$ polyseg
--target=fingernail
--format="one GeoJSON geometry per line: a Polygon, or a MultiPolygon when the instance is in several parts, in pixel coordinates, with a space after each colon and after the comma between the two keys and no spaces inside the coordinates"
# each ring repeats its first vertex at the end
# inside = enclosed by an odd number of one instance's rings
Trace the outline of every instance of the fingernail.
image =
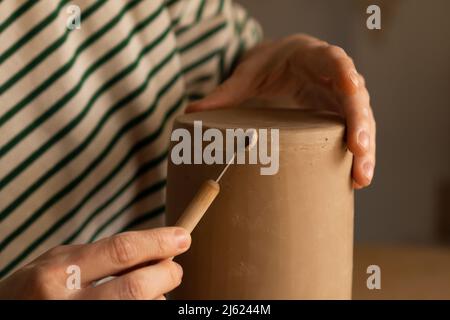
{"type": "Polygon", "coordinates": [[[364,175],[369,182],[372,180],[373,176],[374,168],[372,163],[370,162],[366,162],[363,167],[363,169],[364,175]]]}
{"type": "Polygon", "coordinates": [[[357,87],[359,86],[359,79],[358,74],[356,70],[352,70],[349,74],[349,77],[353,84],[357,87]]]}
{"type": "Polygon", "coordinates": [[[366,130],[362,130],[358,135],[358,141],[357,141],[361,148],[365,150],[366,152],[369,148],[370,140],[370,137],[366,130]]]}
{"type": "Polygon", "coordinates": [[[190,240],[190,236],[185,230],[181,229],[177,229],[175,232],[175,238],[179,249],[185,249],[189,246],[190,240]]]}

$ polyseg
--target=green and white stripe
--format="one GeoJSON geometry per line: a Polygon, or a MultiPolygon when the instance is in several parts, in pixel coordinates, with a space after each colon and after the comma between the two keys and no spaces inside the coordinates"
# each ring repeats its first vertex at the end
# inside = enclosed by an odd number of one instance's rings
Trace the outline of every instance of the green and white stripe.
{"type": "Polygon", "coordinates": [[[183,111],[190,99],[203,97],[227,76],[242,51],[254,45],[262,37],[259,27],[242,8],[229,0],[78,0],[5,0],[0,3],[0,279],[50,248],[61,244],[84,243],[127,230],[161,225],[164,221],[165,181],[169,137],[173,118],[183,111]],[[81,29],[66,29],[67,7],[74,4],[81,8],[81,29]]]}

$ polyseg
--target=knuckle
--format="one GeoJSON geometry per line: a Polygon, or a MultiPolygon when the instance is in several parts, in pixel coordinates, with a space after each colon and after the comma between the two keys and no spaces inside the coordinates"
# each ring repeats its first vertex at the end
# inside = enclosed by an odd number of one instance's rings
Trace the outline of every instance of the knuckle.
{"type": "Polygon", "coordinates": [[[110,239],[110,245],[107,247],[109,251],[109,255],[113,263],[120,265],[127,264],[135,260],[137,255],[137,251],[133,243],[131,234],[122,234],[114,236],[110,239]]]}
{"type": "Polygon", "coordinates": [[[57,271],[55,267],[49,264],[44,264],[33,267],[31,274],[28,278],[28,285],[33,291],[36,297],[40,299],[49,299],[53,298],[54,288],[57,287],[55,280],[57,277],[57,271]]]}
{"type": "Polygon", "coordinates": [[[119,289],[119,295],[121,299],[130,300],[137,300],[145,298],[144,293],[144,289],[139,277],[127,276],[129,277],[124,277],[121,285],[119,289]]]}
{"type": "Polygon", "coordinates": [[[369,163],[373,166],[375,166],[375,156],[372,154],[368,154],[368,155],[362,158],[360,162],[360,164],[361,168],[363,166],[367,163],[369,163]]]}
{"type": "Polygon", "coordinates": [[[297,34],[293,34],[286,37],[285,39],[287,42],[291,42],[296,43],[300,41],[310,40],[311,38],[312,37],[304,33],[295,33],[297,34]]]}
{"type": "Polygon", "coordinates": [[[364,89],[364,94],[366,101],[366,103],[370,109],[371,100],[371,96],[369,92],[365,86],[365,82],[362,82],[363,85],[362,86],[364,89]]]}
{"type": "Polygon", "coordinates": [[[346,58],[351,66],[355,66],[355,63],[352,57],[350,57],[346,52],[346,58]]]}
{"type": "Polygon", "coordinates": [[[153,243],[153,250],[154,250],[153,254],[157,256],[161,256],[168,252],[170,248],[170,246],[169,242],[167,238],[163,232],[154,232],[151,236],[150,242],[153,243]]]}
{"type": "Polygon", "coordinates": [[[31,280],[36,284],[45,283],[50,278],[50,274],[52,273],[50,269],[54,269],[53,268],[49,268],[48,265],[44,265],[39,265],[34,267],[32,273],[31,280]]]}
{"type": "Polygon", "coordinates": [[[348,58],[348,57],[344,49],[338,46],[334,45],[329,45],[323,48],[324,52],[327,55],[337,59],[348,58]]]}
{"type": "MultiPolygon", "coordinates": [[[[358,79],[362,84],[365,88],[366,86],[366,80],[364,76],[362,74],[358,73],[358,75],[359,79],[358,79]]],[[[367,93],[368,95],[368,92],[367,93]]]]}
{"type": "Polygon", "coordinates": [[[57,246],[50,249],[44,254],[46,258],[47,257],[53,257],[57,256],[66,252],[69,246],[63,245],[59,245],[61,246],[57,246]]]}
{"type": "Polygon", "coordinates": [[[181,283],[181,267],[177,264],[173,262],[170,262],[168,269],[169,276],[171,283],[175,286],[179,286],[181,283]]]}
{"type": "Polygon", "coordinates": [[[283,43],[287,43],[286,44],[291,47],[296,47],[300,50],[303,50],[305,46],[309,48],[320,47],[324,47],[329,45],[329,43],[321,39],[316,38],[304,33],[299,33],[285,37],[283,43]]]}

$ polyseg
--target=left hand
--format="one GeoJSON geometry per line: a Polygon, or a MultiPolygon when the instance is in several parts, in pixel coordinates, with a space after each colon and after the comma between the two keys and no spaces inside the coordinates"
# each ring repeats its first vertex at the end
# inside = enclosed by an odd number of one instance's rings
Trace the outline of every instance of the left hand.
{"type": "Polygon", "coordinates": [[[342,49],[307,35],[295,35],[277,41],[265,42],[248,51],[241,60],[231,77],[214,90],[210,95],[189,105],[187,112],[235,106],[251,98],[267,98],[287,96],[294,98],[298,104],[310,107],[330,109],[339,113],[345,118],[347,126],[347,142],[349,149],[354,155],[352,174],[354,182],[354,188],[359,189],[368,186],[372,181],[375,165],[375,145],[376,125],[370,103],[369,93],[366,88],[364,78],[357,72],[352,60],[342,49]]]}

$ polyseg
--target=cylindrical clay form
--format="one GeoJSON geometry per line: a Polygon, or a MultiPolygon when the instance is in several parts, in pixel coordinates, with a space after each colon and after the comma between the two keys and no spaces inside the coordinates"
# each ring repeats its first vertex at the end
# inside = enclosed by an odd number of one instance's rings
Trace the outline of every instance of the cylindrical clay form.
{"type": "MultiPolygon", "coordinates": [[[[279,172],[274,175],[261,175],[260,168],[268,165],[252,164],[232,164],[220,181],[220,193],[193,232],[191,250],[175,259],[184,267],[183,283],[170,297],[177,299],[351,299],[353,240],[353,210],[354,206],[351,176],[352,157],[346,147],[344,140],[345,127],[340,117],[328,113],[313,111],[262,109],[240,109],[236,108],[183,115],[176,119],[174,128],[185,128],[194,136],[194,120],[202,120],[203,129],[216,128],[222,131],[229,128],[279,129],[279,172]]],[[[217,177],[225,165],[187,164],[174,165],[169,158],[167,194],[167,223],[173,226],[203,182],[217,177]]]]}

